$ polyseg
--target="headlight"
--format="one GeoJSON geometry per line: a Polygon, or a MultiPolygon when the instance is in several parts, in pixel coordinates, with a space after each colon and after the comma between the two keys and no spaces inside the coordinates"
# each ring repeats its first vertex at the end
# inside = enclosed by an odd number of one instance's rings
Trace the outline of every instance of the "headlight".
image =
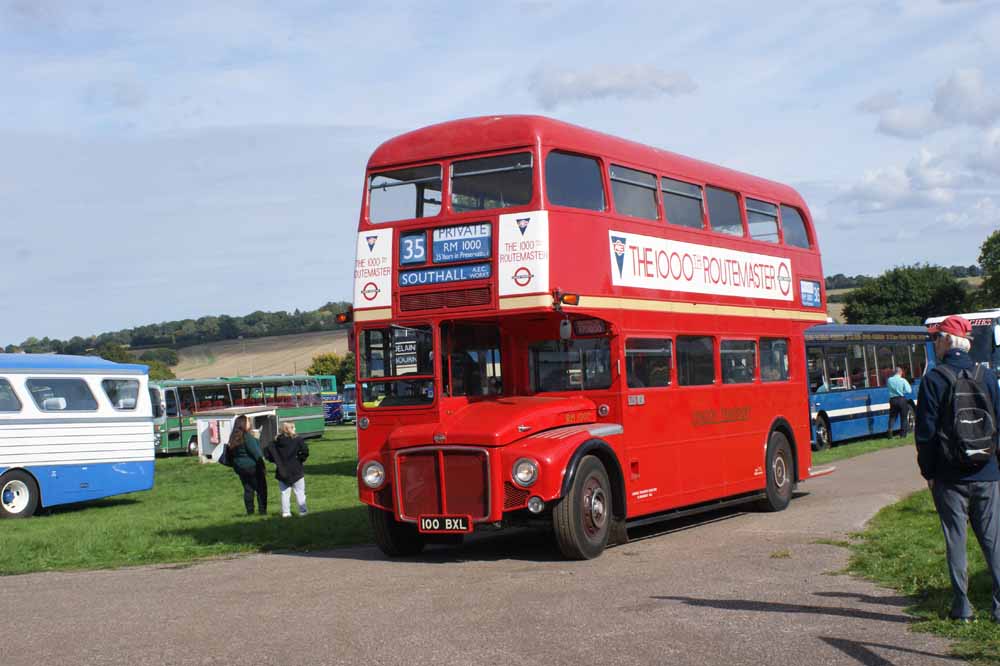
{"type": "Polygon", "coordinates": [[[376,461],[369,461],[363,467],[361,477],[366,486],[372,489],[378,489],[385,483],[385,471],[383,465],[376,461]]]}
{"type": "Polygon", "coordinates": [[[538,478],[538,465],[534,460],[526,458],[521,458],[514,463],[512,470],[512,475],[514,480],[519,486],[528,487],[534,484],[538,478]]]}

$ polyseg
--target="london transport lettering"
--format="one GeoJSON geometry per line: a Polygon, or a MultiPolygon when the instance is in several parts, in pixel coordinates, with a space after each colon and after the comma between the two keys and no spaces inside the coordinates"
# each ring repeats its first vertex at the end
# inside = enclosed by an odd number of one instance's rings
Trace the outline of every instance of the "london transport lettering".
{"type": "Polygon", "coordinates": [[[793,300],[790,260],[779,257],[680,242],[611,230],[609,236],[612,283],[616,285],[662,290],[759,298],[787,301],[793,300]]]}

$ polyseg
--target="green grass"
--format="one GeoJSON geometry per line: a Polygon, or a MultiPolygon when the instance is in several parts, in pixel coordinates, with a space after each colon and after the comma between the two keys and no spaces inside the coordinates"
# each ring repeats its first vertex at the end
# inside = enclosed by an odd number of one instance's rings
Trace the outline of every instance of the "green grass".
{"type": "Polygon", "coordinates": [[[191,457],[157,458],[154,489],[84,504],[56,507],[28,520],[8,520],[0,524],[3,545],[0,549],[0,575],[53,570],[110,568],[130,565],[185,562],[209,557],[278,550],[309,551],[370,540],[365,509],[357,499],[355,429],[351,427],[328,428],[323,439],[309,440],[311,454],[306,466],[306,487],[309,513],[306,517],[280,518],[280,495],[269,464],[268,516],[245,516],[242,498],[242,485],[231,469],[218,465],[203,465],[191,457]]]}
{"type": "Polygon", "coordinates": [[[870,523],[867,530],[854,538],[849,571],[862,576],[914,598],[916,603],[908,610],[920,619],[913,625],[915,630],[939,634],[955,641],[954,649],[955,655],[980,663],[1000,664],[1000,627],[990,621],[991,581],[978,545],[970,529],[969,534],[969,589],[971,602],[978,610],[976,623],[959,624],[946,619],[952,595],[945,559],[945,543],[929,491],[914,493],[903,501],[881,510],[870,523]]]}
{"type": "Polygon", "coordinates": [[[836,445],[827,450],[812,453],[812,466],[822,465],[835,461],[849,458],[883,449],[904,446],[915,446],[912,436],[904,439],[896,438],[862,439],[836,445]]]}

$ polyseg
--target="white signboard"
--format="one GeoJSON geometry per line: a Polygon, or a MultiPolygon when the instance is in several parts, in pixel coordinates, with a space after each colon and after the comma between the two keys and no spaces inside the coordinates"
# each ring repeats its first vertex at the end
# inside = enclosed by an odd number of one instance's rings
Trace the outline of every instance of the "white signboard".
{"type": "Polygon", "coordinates": [[[507,296],[549,292],[549,234],[548,211],[529,212],[499,215],[498,283],[499,296],[507,296]]]}
{"type": "Polygon", "coordinates": [[[609,234],[609,252],[613,285],[673,291],[790,301],[794,300],[790,260],[785,258],[681,242],[611,230],[609,234]]]}
{"type": "Polygon", "coordinates": [[[392,299],[392,267],[393,235],[392,228],[373,231],[360,232],[358,236],[354,280],[354,309],[382,307],[391,307],[392,299]]]}

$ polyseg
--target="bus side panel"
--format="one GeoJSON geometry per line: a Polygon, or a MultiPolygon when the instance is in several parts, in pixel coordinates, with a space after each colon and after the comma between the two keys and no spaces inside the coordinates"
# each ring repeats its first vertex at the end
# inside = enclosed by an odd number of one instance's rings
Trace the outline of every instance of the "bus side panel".
{"type": "Polygon", "coordinates": [[[46,507],[88,500],[137,491],[148,490],[153,487],[154,473],[154,461],[124,461],[108,463],[80,465],[33,465],[24,468],[38,480],[42,505],[46,507]]]}
{"type": "Polygon", "coordinates": [[[288,421],[295,424],[297,433],[300,437],[307,438],[322,437],[325,426],[325,421],[322,404],[317,406],[295,407],[278,407],[277,412],[279,424],[288,421]]]}

